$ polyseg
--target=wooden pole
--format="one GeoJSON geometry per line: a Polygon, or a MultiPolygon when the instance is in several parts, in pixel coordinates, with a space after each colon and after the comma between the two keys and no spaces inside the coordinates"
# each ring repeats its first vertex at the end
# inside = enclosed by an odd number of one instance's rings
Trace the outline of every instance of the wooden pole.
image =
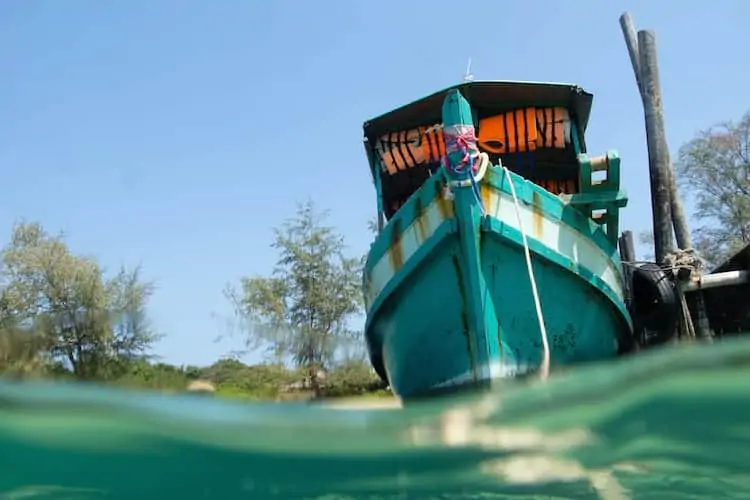
{"type": "Polygon", "coordinates": [[[639,53],[641,92],[644,110],[649,161],[649,166],[652,202],[652,210],[656,263],[662,263],[666,254],[674,252],[671,208],[671,195],[669,187],[669,158],[665,138],[658,69],[655,54],[655,37],[653,31],[642,30],[638,32],[638,40],[637,45],[639,53]]]}
{"type": "Polygon", "coordinates": [[[644,69],[651,74],[651,82],[657,121],[655,125],[658,131],[658,140],[662,143],[659,148],[663,155],[661,159],[666,175],[667,186],[670,196],[670,214],[673,225],[678,248],[685,250],[692,248],[692,243],[685,216],[681,198],[677,189],[676,178],[671,161],[667,144],[663,116],[661,91],[659,79],[655,34],[651,29],[638,32],[638,47],[641,54],[641,70],[643,79],[644,65],[644,58],[650,62],[649,67],[644,69]]]}
{"type": "Polygon", "coordinates": [[[679,249],[684,250],[692,249],[692,238],[688,228],[681,198],[678,191],[674,169],[670,160],[669,165],[669,180],[670,200],[671,216],[674,228],[677,245],[679,249]]]}
{"type": "MultiPolygon", "coordinates": [[[[692,248],[692,241],[685,216],[681,198],[678,191],[675,174],[669,156],[664,127],[655,40],[654,31],[639,32],[637,36],[632,17],[627,12],[620,15],[620,24],[623,33],[639,91],[644,105],[644,112],[648,115],[647,107],[651,106],[658,115],[658,135],[655,139],[664,142],[659,148],[665,156],[661,160],[665,166],[665,184],[669,192],[669,216],[673,226],[678,248],[685,250],[692,248]],[[649,89],[644,89],[643,60],[644,56],[652,62],[646,70],[653,75],[654,82],[649,82],[649,89]],[[652,107],[647,101],[644,91],[653,93],[656,97],[652,107]],[[641,36],[646,36],[647,48],[641,46],[641,36]],[[646,50],[648,54],[641,54],[646,50]]],[[[654,238],[656,243],[657,224],[654,224],[654,238]]],[[[652,176],[652,210],[654,189],[652,176]]],[[[651,164],[651,146],[649,141],[649,155],[651,164]]],[[[661,262],[658,256],[660,252],[655,252],[657,256],[657,262],[661,262]]],[[[649,129],[647,116],[647,135],[649,129]]]]}
{"type": "Polygon", "coordinates": [[[627,230],[622,232],[619,240],[619,248],[620,256],[622,261],[631,263],[635,261],[634,239],[631,231],[627,230]]]}
{"type": "MultiPolygon", "coordinates": [[[[678,248],[684,251],[693,247],[685,216],[681,198],[678,192],[674,170],[670,160],[664,127],[661,92],[656,51],[655,35],[653,31],[641,31],[637,33],[631,16],[627,12],[620,15],[620,24],[626,44],[644,109],[649,157],[649,164],[655,257],[657,263],[662,264],[666,255],[673,252],[673,228],[678,248]]],[[[701,337],[710,338],[711,334],[702,297],[699,291],[689,299],[698,318],[698,332],[701,337]]],[[[676,286],[683,306],[685,301],[680,283],[676,286]]],[[[693,329],[690,323],[689,329],[693,329]]]]}
{"type": "Polygon", "coordinates": [[[631,62],[638,89],[640,94],[642,88],[641,81],[640,58],[637,39],[636,31],[630,14],[626,12],[621,15],[619,20],[631,62]]]}
{"type": "Polygon", "coordinates": [[[621,261],[622,270],[625,280],[624,279],[628,308],[630,309],[633,299],[632,280],[631,280],[634,262],[636,261],[633,236],[631,231],[625,230],[618,239],[618,244],[621,261]]]}

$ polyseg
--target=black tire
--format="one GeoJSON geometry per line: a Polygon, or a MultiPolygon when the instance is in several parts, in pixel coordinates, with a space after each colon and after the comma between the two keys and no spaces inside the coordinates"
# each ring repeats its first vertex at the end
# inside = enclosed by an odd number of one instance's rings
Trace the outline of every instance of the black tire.
{"type": "Polygon", "coordinates": [[[637,334],[644,345],[657,345],[669,341],[675,336],[678,322],[680,306],[674,283],[670,278],[656,263],[644,263],[634,269],[631,275],[631,283],[632,297],[631,310],[637,334]]]}

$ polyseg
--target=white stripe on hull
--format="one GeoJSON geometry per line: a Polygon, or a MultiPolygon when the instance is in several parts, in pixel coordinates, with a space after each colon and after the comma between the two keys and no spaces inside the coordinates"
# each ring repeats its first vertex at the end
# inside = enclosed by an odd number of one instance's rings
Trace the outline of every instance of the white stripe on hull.
{"type": "MultiPolygon", "coordinates": [[[[402,231],[399,244],[402,263],[406,263],[425,242],[431,236],[436,232],[438,228],[447,218],[444,210],[439,205],[446,202],[436,197],[426,208],[423,213],[402,231]]],[[[389,249],[380,259],[372,269],[366,291],[366,303],[368,309],[389,282],[395,275],[398,270],[394,268],[389,249]]],[[[451,215],[452,210],[448,210],[451,215]]]]}
{"type": "MultiPolygon", "coordinates": [[[[616,263],[595,243],[575,229],[542,213],[536,215],[531,207],[519,199],[520,214],[527,237],[534,239],[551,250],[564,256],[598,276],[610,287],[619,298],[623,300],[623,289],[620,271],[616,263]]],[[[436,198],[428,206],[421,216],[406,228],[401,234],[400,249],[402,264],[407,262],[414,254],[437,229],[447,217],[439,206],[440,199],[436,198]]],[[[481,190],[489,190],[489,196],[485,196],[486,213],[516,230],[520,230],[517,220],[515,205],[511,196],[485,184],[481,190]]],[[[397,272],[387,251],[375,265],[370,273],[366,291],[366,301],[368,309],[397,272]]]]}
{"type": "MultiPolygon", "coordinates": [[[[530,206],[519,199],[520,217],[527,235],[553,251],[568,258],[574,263],[587,269],[602,279],[615,293],[619,298],[623,300],[623,289],[619,267],[598,245],[575,229],[560,221],[549,218],[544,214],[536,215],[530,206]]],[[[487,201],[486,212],[493,217],[520,231],[514,201],[511,196],[490,187],[487,201]]],[[[483,190],[488,188],[483,186],[483,190]]]]}

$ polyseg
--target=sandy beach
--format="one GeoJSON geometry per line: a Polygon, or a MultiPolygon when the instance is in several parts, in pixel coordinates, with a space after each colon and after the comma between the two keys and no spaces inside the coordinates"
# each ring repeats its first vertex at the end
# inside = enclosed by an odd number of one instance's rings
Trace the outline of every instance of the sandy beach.
{"type": "Polygon", "coordinates": [[[402,403],[400,399],[395,397],[369,398],[345,398],[326,401],[318,403],[326,408],[342,410],[375,410],[398,409],[402,408],[402,403]]]}

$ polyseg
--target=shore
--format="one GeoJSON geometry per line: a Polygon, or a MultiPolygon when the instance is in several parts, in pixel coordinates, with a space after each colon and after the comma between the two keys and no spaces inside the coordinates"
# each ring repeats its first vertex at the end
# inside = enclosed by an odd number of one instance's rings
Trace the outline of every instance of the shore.
{"type": "Polygon", "coordinates": [[[340,398],[324,401],[317,403],[329,409],[348,410],[379,410],[398,409],[402,408],[402,401],[398,398],[394,396],[392,397],[376,397],[370,398],[366,397],[340,398]]]}

